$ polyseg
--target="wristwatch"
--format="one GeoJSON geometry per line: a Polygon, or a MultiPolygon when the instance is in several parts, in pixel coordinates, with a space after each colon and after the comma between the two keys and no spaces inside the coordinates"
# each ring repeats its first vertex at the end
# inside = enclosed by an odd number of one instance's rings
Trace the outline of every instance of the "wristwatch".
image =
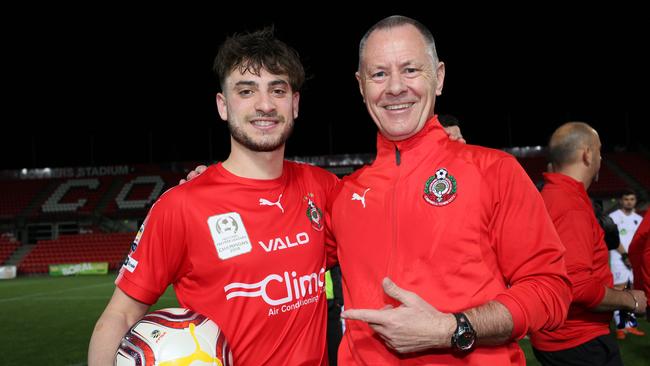
{"type": "Polygon", "coordinates": [[[466,352],[472,350],[475,344],[476,338],[476,333],[471,324],[467,318],[464,313],[453,313],[457,321],[457,328],[452,336],[451,343],[453,348],[459,351],[466,352]]]}

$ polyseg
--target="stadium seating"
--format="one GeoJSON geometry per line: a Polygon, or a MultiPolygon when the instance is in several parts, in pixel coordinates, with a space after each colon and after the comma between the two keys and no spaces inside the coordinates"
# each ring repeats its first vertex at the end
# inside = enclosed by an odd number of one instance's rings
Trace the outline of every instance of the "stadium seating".
{"type": "Polygon", "coordinates": [[[45,180],[2,180],[0,183],[0,219],[11,219],[26,209],[28,205],[36,196],[36,195],[46,187],[49,181],[45,180]]]}
{"type": "Polygon", "coordinates": [[[99,201],[109,188],[112,178],[110,177],[100,177],[98,178],[72,179],[60,180],[51,194],[39,205],[41,213],[54,213],[73,212],[83,214],[91,213],[96,207],[99,201]]]}
{"type": "Polygon", "coordinates": [[[534,183],[538,183],[543,181],[543,174],[547,169],[547,158],[543,156],[537,156],[539,157],[534,157],[518,158],[518,160],[529,176],[534,183]]]}
{"type": "Polygon", "coordinates": [[[102,214],[109,216],[116,216],[118,213],[144,216],[148,210],[158,197],[168,189],[177,185],[180,178],[179,174],[165,173],[161,173],[149,176],[137,175],[129,175],[124,178],[125,182],[116,195],[117,196],[111,198],[110,202],[102,214]]]}
{"type": "Polygon", "coordinates": [[[622,178],[609,168],[607,164],[603,162],[600,169],[598,181],[591,185],[588,192],[592,195],[599,197],[617,196],[629,186],[622,178]]]}
{"type": "Polygon", "coordinates": [[[0,265],[4,264],[5,261],[12,255],[16,248],[18,248],[19,244],[19,243],[11,239],[3,237],[0,237],[0,265]]]}
{"type": "Polygon", "coordinates": [[[620,152],[607,155],[607,158],[613,161],[638,182],[646,189],[650,189],[650,159],[640,153],[628,152],[620,152]]]}
{"type": "Polygon", "coordinates": [[[18,267],[19,273],[48,273],[50,264],[71,264],[87,262],[108,262],[110,270],[118,269],[129,251],[131,243],[136,233],[113,233],[107,234],[63,235],[55,240],[47,240],[39,241],[35,247],[21,262],[18,267]]]}

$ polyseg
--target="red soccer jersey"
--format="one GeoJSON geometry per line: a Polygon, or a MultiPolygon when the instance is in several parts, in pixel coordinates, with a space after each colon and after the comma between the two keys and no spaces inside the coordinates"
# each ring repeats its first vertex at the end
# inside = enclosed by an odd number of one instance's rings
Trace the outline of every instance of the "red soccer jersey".
{"type": "Polygon", "coordinates": [[[257,180],[241,178],[230,173],[220,164],[211,167],[199,177],[165,193],[152,208],[115,283],[128,295],[144,303],[154,304],[169,284],[173,284],[180,305],[208,316],[222,328],[232,349],[235,363],[239,365],[326,365],[326,322],[324,224],[322,211],[329,193],[338,180],[334,175],[316,167],[285,161],[282,177],[272,180],[257,180]]]}
{"type": "MultiPolygon", "coordinates": [[[[383,277],[388,276],[399,286],[415,293],[442,312],[458,312],[495,300],[504,304],[512,315],[514,324],[513,337],[522,337],[528,330],[557,327],[564,319],[571,297],[563,259],[563,248],[542,201],[532,182],[513,157],[503,152],[450,141],[437,120],[432,118],[417,135],[395,143],[378,134],[377,157],[374,163],[345,179],[331,209],[331,228],[336,239],[338,256],[342,272],[345,307],[379,309],[388,304],[398,306],[397,302],[385,294],[381,285],[383,277]]],[[[347,328],[339,353],[339,365],[524,365],[525,357],[515,341],[499,346],[478,348],[461,356],[449,349],[400,356],[391,351],[368,325],[359,321],[346,321],[347,328]]]]}
{"type": "Polygon", "coordinates": [[[534,347],[543,351],[557,351],[575,347],[599,336],[609,333],[609,324],[612,316],[612,312],[594,312],[590,310],[601,302],[605,294],[605,287],[613,287],[613,279],[609,266],[608,251],[604,238],[604,232],[598,223],[590,200],[582,183],[566,175],[557,173],[544,173],[546,183],[542,191],[543,198],[559,235],[566,249],[565,259],[568,273],[572,283],[573,298],[566,321],[562,326],[553,331],[542,331],[531,334],[531,341],[534,347]]]}

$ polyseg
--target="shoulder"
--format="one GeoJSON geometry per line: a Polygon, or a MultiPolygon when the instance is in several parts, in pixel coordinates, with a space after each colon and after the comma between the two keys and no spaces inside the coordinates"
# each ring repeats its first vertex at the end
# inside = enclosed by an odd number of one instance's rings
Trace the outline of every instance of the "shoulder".
{"type": "MultiPolygon", "coordinates": [[[[160,196],[152,208],[158,207],[158,210],[176,210],[183,206],[187,201],[192,199],[198,191],[202,190],[207,184],[211,184],[213,182],[215,173],[215,166],[210,166],[206,171],[193,179],[182,184],[180,184],[170,188],[160,196]]],[[[218,183],[216,187],[220,186],[218,183]]]]}
{"type": "Polygon", "coordinates": [[[339,180],[336,175],[322,168],[312,165],[304,163],[289,161],[285,161],[285,167],[290,170],[293,175],[308,183],[323,184],[329,185],[330,184],[335,184],[339,180]]]}
{"type": "Polygon", "coordinates": [[[464,160],[468,163],[477,166],[478,169],[482,170],[486,170],[499,165],[515,167],[520,166],[516,158],[510,154],[501,150],[476,145],[466,144],[468,145],[452,142],[448,143],[453,153],[456,157],[464,160]]]}

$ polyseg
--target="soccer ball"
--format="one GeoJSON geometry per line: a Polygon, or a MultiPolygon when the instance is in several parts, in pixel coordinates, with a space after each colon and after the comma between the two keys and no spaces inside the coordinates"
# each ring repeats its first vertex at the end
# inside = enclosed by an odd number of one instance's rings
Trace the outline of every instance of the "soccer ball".
{"type": "Polygon", "coordinates": [[[187,309],[179,308],[167,308],[152,312],[146,315],[131,328],[122,339],[116,355],[115,366],[135,365],[142,366],[162,366],[185,365],[189,366],[210,365],[233,366],[232,354],[224,335],[219,327],[211,320],[205,316],[187,309]]]}

